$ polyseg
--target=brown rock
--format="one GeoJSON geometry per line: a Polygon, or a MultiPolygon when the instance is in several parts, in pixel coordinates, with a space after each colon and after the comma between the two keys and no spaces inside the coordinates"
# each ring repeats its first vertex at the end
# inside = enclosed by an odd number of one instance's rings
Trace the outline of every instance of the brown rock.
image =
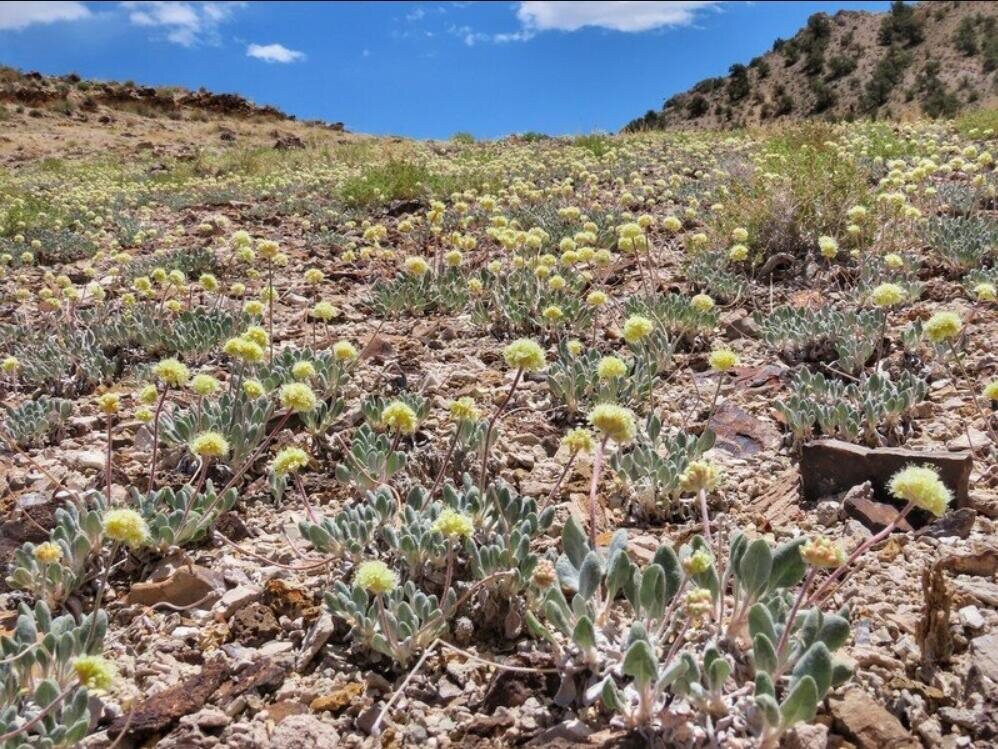
{"type": "Polygon", "coordinates": [[[975,638],[971,642],[971,647],[974,665],[982,671],[992,681],[998,682],[998,634],[993,633],[975,638]]]}
{"type": "MultiPolygon", "coordinates": [[[[872,500],[853,492],[849,492],[843,501],[843,506],[848,514],[858,520],[866,527],[875,532],[884,529],[897,515],[897,506],[872,500]]],[[[898,524],[897,530],[901,532],[912,531],[911,527],[905,519],[898,524]]]]}
{"type": "Polygon", "coordinates": [[[973,460],[969,453],[923,452],[899,448],[868,448],[836,440],[820,440],[805,444],[800,463],[803,499],[813,501],[841,492],[866,481],[871,481],[877,500],[892,501],[887,486],[891,477],[899,470],[911,464],[930,465],[938,470],[942,481],[953,491],[956,507],[963,507],[969,504],[968,489],[973,460]]]}
{"type": "Polygon", "coordinates": [[[132,715],[122,715],[115,719],[108,730],[109,735],[117,736],[128,726],[126,733],[131,738],[139,738],[158,733],[171,726],[182,717],[198,710],[205,705],[208,699],[228,676],[228,667],[223,659],[215,659],[205,664],[199,673],[186,679],[174,686],[166,689],[142,700],[136,705],[132,715]]]}
{"type": "Polygon", "coordinates": [[[257,689],[262,692],[272,691],[283,683],[287,669],[268,659],[262,658],[240,671],[237,675],[220,686],[212,696],[212,701],[224,706],[237,697],[253,689],[257,689]]]}
{"type": "Polygon", "coordinates": [[[274,639],[281,632],[281,628],[273,612],[266,606],[260,603],[253,603],[235,612],[230,622],[230,626],[234,639],[246,646],[256,647],[274,639]]]}
{"type": "Polygon", "coordinates": [[[956,574],[963,574],[987,577],[994,576],[998,570],[998,550],[991,548],[987,548],[968,554],[947,556],[940,563],[942,567],[956,574]]]}
{"type": "Polygon", "coordinates": [[[919,530],[916,535],[925,535],[935,538],[957,537],[965,540],[970,534],[976,519],[976,511],[969,507],[963,507],[948,512],[937,520],[919,530]]]}
{"type": "Polygon", "coordinates": [[[304,714],[308,712],[308,707],[302,703],[289,700],[285,700],[273,704],[266,708],[267,717],[276,724],[280,724],[285,719],[291,716],[304,714]]]}
{"type": "Polygon", "coordinates": [[[766,448],[774,448],[780,443],[780,434],[774,425],[761,421],[732,403],[724,402],[710,419],[708,426],[716,435],[716,447],[732,455],[739,457],[755,454],[766,448]]]}
{"type": "Polygon", "coordinates": [[[364,693],[365,689],[364,683],[352,682],[328,694],[316,697],[309,705],[309,709],[315,712],[330,712],[336,714],[341,712],[351,705],[356,703],[358,697],[364,693]]]}
{"type": "Polygon", "coordinates": [[[859,689],[852,689],[845,694],[843,698],[831,701],[831,713],[835,720],[837,730],[854,742],[859,749],[920,749],[922,743],[907,732],[898,719],[874,701],[871,696],[859,689]]]}
{"type": "Polygon", "coordinates": [[[210,608],[216,596],[220,592],[213,575],[206,569],[195,565],[190,568],[186,567],[177,568],[169,577],[162,580],[136,583],[131,588],[126,598],[127,603],[149,606],[165,602],[174,606],[183,607],[198,604],[198,608],[210,608]]]}

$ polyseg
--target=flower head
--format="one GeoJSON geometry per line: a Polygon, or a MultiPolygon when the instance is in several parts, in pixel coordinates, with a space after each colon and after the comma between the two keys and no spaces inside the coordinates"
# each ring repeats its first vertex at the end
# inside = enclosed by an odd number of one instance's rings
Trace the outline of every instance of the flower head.
{"type": "Polygon", "coordinates": [[[692,461],[681,476],[681,487],[688,492],[710,491],[716,487],[720,478],[719,473],[715,466],[706,460],[692,461]]]}
{"type": "Polygon", "coordinates": [[[125,508],[107,510],[103,519],[103,530],[105,535],[112,540],[124,543],[134,547],[141,546],[147,539],[149,535],[148,527],[144,519],[136,511],[125,508]]]}
{"type": "Polygon", "coordinates": [[[601,307],[609,301],[608,295],[602,291],[596,290],[589,293],[586,298],[586,304],[595,308],[601,307]]]}
{"type": "Polygon", "coordinates": [[[480,416],[480,412],[471,397],[462,397],[452,402],[449,408],[449,412],[452,418],[458,422],[470,422],[478,420],[480,416]]]}
{"type": "Polygon", "coordinates": [[[622,360],[614,356],[606,356],[601,358],[597,366],[597,376],[603,381],[618,379],[626,376],[628,369],[627,364],[622,360]]]}
{"type": "Polygon", "coordinates": [[[266,347],[269,343],[269,337],[267,331],[261,326],[254,325],[248,327],[246,331],[242,334],[242,338],[253,343],[262,348],[266,347]]]}
{"type": "Polygon", "coordinates": [[[287,409],[295,413],[304,413],[312,411],[315,408],[317,400],[315,394],[309,386],[303,383],[290,383],[282,386],[279,393],[279,400],[283,408],[287,409]]]}
{"type": "Polygon", "coordinates": [[[998,401],[998,380],[994,380],[983,387],[983,395],[987,398],[993,401],[998,401]]]}
{"type": "Polygon", "coordinates": [[[414,410],[408,405],[402,401],[395,400],[384,407],[381,416],[381,422],[392,431],[401,434],[411,434],[415,432],[418,425],[418,418],[414,410]]]}
{"type": "Polygon", "coordinates": [[[348,341],[344,340],[340,340],[333,345],[333,352],[334,356],[337,360],[342,362],[351,361],[357,358],[358,353],[355,347],[348,341]]]}
{"type": "Polygon", "coordinates": [[[97,400],[98,407],[104,414],[109,415],[117,413],[120,407],[120,397],[118,393],[108,392],[99,396],[97,400]]]}
{"type": "Polygon", "coordinates": [[[824,536],[817,536],[810,539],[800,547],[800,553],[805,562],[815,567],[824,568],[836,568],[842,565],[846,558],[844,551],[837,543],[824,536]]]}
{"type": "Polygon", "coordinates": [[[687,592],[684,599],[686,614],[691,620],[698,621],[708,616],[713,608],[712,596],[710,590],[705,588],[697,588],[687,592]]]}
{"type": "Polygon", "coordinates": [[[220,432],[216,431],[207,431],[198,435],[190,442],[189,446],[190,452],[201,457],[216,458],[223,458],[228,454],[230,447],[228,442],[220,432]]]}
{"type": "Polygon", "coordinates": [[[450,508],[445,508],[437,518],[433,524],[433,529],[446,537],[468,537],[472,535],[474,531],[474,525],[471,518],[450,508]]]}
{"type": "Polygon", "coordinates": [[[654,324],[649,318],[639,315],[632,315],[625,321],[622,332],[624,340],[628,343],[633,344],[639,342],[650,334],[654,328],[654,324]]]}
{"type": "Polygon", "coordinates": [[[592,451],[594,446],[594,439],[591,431],[582,427],[578,427],[569,431],[562,440],[562,444],[573,454],[583,452],[587,453],[592,451]]]}
{"type": "Polygon", "coordinates": [[[264,386],[259,380],[253,379],[248,379],[243,381],[242,386],[243,393],[248,397],[252,399],[258,398],[264,395],[266,391],[264,386]]]}
{"type": "Polygon", "coordinates": [[[33,553],[34,558],[39,562],[45,564],[50,564],[55,563],[61,560],[63,556],[62,548],[58,544],[51,542],[45,542],[35,546],[33,553]]]}
{"type": "Polygon", "coordinates": [[[106,691],[113,683],[116,676],[116,671],[112,663],[100,655],[82,655],[74,659],[72,663],[73,670],[81,684],[88,689],[106,691]]]}
{"type": "Polygon", "coordinates": [[[839,248],[837,240],[831,236],[823,235],[818,240],[819,251],[822,256],[827,259],[833,259],[837,256],[839,248]]]}
{"type": "Polygon", "coordinates": [[[507,345],[503,353],[504,358],[509,367],[516,369],[521,369],[527,372],[536,372],[543,368],[546,364],[544,351],[538,343],[530,339],[518,339],[507,345]]]}
{"type": "Polygon", "coordinates": [[[987,302],[994,302],[998,297],[995,285],[991,283],[983,282],[978,284],[972,289],[978,301],[987,302]]]}
{"type": "Polygon", "coordinates": [[[557,574],[553,564],[548,559],[540,559],[537,563],[531,577],[531,581],[539,590],[546,590],[555,584],[558,580],[557,574]]]}
{"type": "Polygon", "coordinates": [[[168,358],[157,363],[153,369],[154,374],[160,381],[169,386],[174,387],[181,387],[186,384],[189,378],[189,369],[175,358],[168,358]]]}
{"type": "Polygon", "coordinates": [[[696,294],[690,301],[690,306],[701,313],[705,313],[714,308],[715,304],[714,300],[709,295],[703,294],[696,294]]]}
{"type": "Polygon", "coordinates": [[[354,577],[354,585],[374,594],[385,594],[391,592],[398,584],[398,577],[385,563],[379,560],[371,560],[359,565],[354,577]]]}
{"type": "Polygon", "coordinates": [[[699,550],[683,560],[683,568],[687,575],[698,575],[707,571],[712,566],[712,559],[709,553],[703,550],[699,550]]]}
{"type": "Polygon", "coordinates": [[[16,371],[20,366],[19,360],[13,356],[6,356],[0,364],[0,371],[6,374],[10,374],[16,371]]]}
{"type": "Polygon", "coordinates": [[[429,266],[424,258],[416,256],[411,256],[405,259],[404,264],[406,270],[411,276],[419,277],[428,272],[429,266]]]}
{"type": "Polygon", "coordinates": [[[210,375],[202,373],[194,376],[190,382],[190,388],[198,395],[203,397],[215,394],[221,386],[220,382],[214,377],[210,375]]]}
{"type": "Polygon", "coordinates": [[[636,425],[634,413],[629,409],[618,405],[603,403],[595,406],[587,417],[590,424],[616,442],[623,444],[630,442],[636,434],[636,425]]]}
{"type": "Polygon", "coordinates": [[[315,376],[316,372],[315,366],[311,361],[305,360],[301,360],[292,365],[292,376],[297,380],[307,380],[315,376]]]}
{"type": "Polygon", "coordinates": [[[330,303],[325,301],[322,301],[315,304],[312,309],[311,314],[314,318],[322,321],[327,322],[337,316],[339,313],[338,309],[330,303]]]}
{"type": "Polygon", "coordinates": [[[926,323],[924,327],[924,333],[929,340],[935,343],[940,343],[950,339],[959,334],[962,328],[962,322],[958,314],[948,311],[941,311],[933,315],[926,323]]]}
{"type": "Polygon", "coordinates": [[[717,349],[712,351],[709,357],[709,364],[712,369],[721,372],[726,372],[739,364],[739,359],[736,353],[728,349],[717,349]]]}
{"type": "Polygon", "coordinates": [[[939,477],[938,473],[931,467],[908,466],[895,474],[889,482],[889,489],[894,496],[929,512],[938,517],[943,515],[952,498],[952,494],[939,477]]]}
{"type": "Polygon", "coordinates": [[[883,283],[874,288],[871,294],[871,299],[875,305],[883,307],[889,307],[897,305],[905,301],[907,294],[904,288],[896,284],[890,283],[883,283]]]}
{"type": "Polygon", "coordinates": [[[272,466],[273,473],[279,476],[284,476],[295,472],[299,469],[307,466],[309,461],[309,456],[303,449],[296,447],[287,447],[278,452],[273,461],[272,466]]]}
{"type": "Polygon", "coordinates": [[[733,262],[742,262],[746,260],[748,256],[748,249],[746,245],[738,243],[740,244],[735,244],[729,249],[728,256],[729,260],[733,262]]]}

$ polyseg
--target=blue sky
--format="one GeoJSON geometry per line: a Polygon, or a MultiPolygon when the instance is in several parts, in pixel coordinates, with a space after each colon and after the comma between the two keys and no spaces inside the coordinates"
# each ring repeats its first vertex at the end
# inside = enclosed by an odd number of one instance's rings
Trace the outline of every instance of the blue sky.
{"type": "Polygon", "coordinates": [[[820,9],[830,13],[843,9],[884,10],[888,2],[643,2],[386,2],[370,3],[168,2],[0,2],[0,63],[50,74],[75,72],[85,77],[235,92],[302,117],[344,122],[351,131],[441,139],[463,130],[482,138],[532,130],[556,135],[616,129],[705,77],[725,74],[729,65],[768,51],[775,37],[789,37],[820,9]]]}

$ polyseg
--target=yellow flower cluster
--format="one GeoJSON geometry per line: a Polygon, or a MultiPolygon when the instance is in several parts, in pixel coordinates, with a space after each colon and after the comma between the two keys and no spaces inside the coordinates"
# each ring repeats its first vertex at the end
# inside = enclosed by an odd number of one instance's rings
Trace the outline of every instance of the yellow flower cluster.
{"type": "Polygon", "coordinates": [[[625,341],[630,344],[634,344],[639,342],[649,335],[654,330],[654,325],[652,321],[646,317],[639,315],[631,315],[624,323],[622,334],[625,341]]]}
{"type": "Polygon", "coordinates": [[[181,387],[185,385],[189,378],[189,369],[175,358],[168,358],[157,363],[153,369],[153,372],[158,379],[169,387],[181,387]]]}
{"type": "Polygon", "coordinates": [[[361,563],[358,567],[354,577],[354,585],[376,595],[390,593],[398,584],[398,577],[385,563],[379,560],[372,560],[361,563]]]}
{"type": "Polygon", "coordinates": [[[450,508],[445,508],[437,518],[433,524],[433,529],[446,537],[460,538],[465,537],[470,537],[474,531],[474,525],[471,518],[450,508]]]}
{"type": "Polygon", "coordinates": [[[309,456],[303,449],[296,447],[287,447],[278,452],[275,457],[272,464],[272,471],[278,476],[284,476],[293,473],[299,469],[307,466],[309,461],[309,456]]]}
{"type": "Polygon", "coordinates": [[[711,491],[719,484],[720,475],[715,466],[706,460],[692,461],[681,476],[681,486],[683,490],[688,492],[711,491]]]}
{"type": "Polygon", "coordinates": [[[712,557],[705,551],[701,550],[692,554],[683,561],[682,566],[687,575],[698,575],[703,573],[710,569],[712,562],[712,557]]]}
{"type": "Polygon", "coordinates": [[[810,539],[800,547],[800,554],[806,563],[818,568],[836,568],[842,565],[846,558],[844,551],[837,543],[824,536],[817,536],[810,539]]]}
{"type": "Polygon", "coordinates": [[[145,543],[149,535],[148,527],[144,519],[136,511],[126,508],[108,510],[104,516],[102,525],[104,534],[113,541],[124,543],[129,546],[138,547],[145,543]]]}
{"type": "Polygon", "coordinates": [[[904,288],[894,283],[883,283],[874,288],[871,294],[871,300],[876,306],[885,307],[895,306],[905,301],[908,296],[904,288]]]}
{"type": "Polygon", "coordinates": [[[207,431],[198,435],[190,442],[189,447],[192,454],[202,457],[215,458],[220,458],[224,457],[228,454],[230,447],[228,442],[222,434],[217,431],[207,431]]]}
{"type": "Polygon", "coordinates": [[[308,385],[301,383],[289,383],[282,386],[279,392],[279,400],[283,408],[296,413],[306,413],[311,411],[315,408],[317,401],[315,394],[308,385]]]}
{"type": "Polygon", "coordinates": [[[105,691],[111,687],[116,677],[116,670],[111,662],[99,655],[82,655],[74,659],[72,663],[73,670],[81,685],[88,689],[105,691]]]}
{"type": "Polygon", "coordinates": [[[414,410],[404,402],[397,400],[385,406],[381,414],[381,422],[389,429],[394,432],[401,434],[414,434],[418,425],[418,419],[414,410]]]}
{"type": "Polygon", "coordinates": [[[594,449],[594,441],[592,433],[589,430],[582,427],[578,427],[569,431],[562,440],[562,443],[571,453],[590,452],[594,449]]]}
{"type": "Polygon", "coordinates": [[[938,473],[931,467],[909,466],[896,473],[891,479],[888,486],[891,492],[896,498],[911,503],[920,508],[929,512],[938,517],[943,515],[952,498],[952,494],[939,477],[938,473]]]}
{"type": "Polygon", "coordinates": [[[452,402],[449,408],[449,413],[454,420],[460,422],[470,422],[478,420],[480,416],[480,412],[471,397],[462,397],[452,402]]]}
{"type": "Polygon", "coordinates": [[[521,369],[527,372],[535,372],[543,369],[546,363],[544,351],[539,344],[530,339],[518,339],[507,345],[503,352],[503,356],[508,366],[514,369],[521,369]]]}
{"type": "Polygon", "coordinates": [[[636,423],[634,413],[629,409],[618,405],[603,403],[595,406],[587,417],[590,424],[611,439],[621,444],[629,443],[634,437],[636,433],[636,423]]]}
{"type": "Polygon", "coordinates": [[[712,369],[721,372],[726,372],[739,364],[739,357],[732,351],[728,349],[717,349],[712,351],[709,357],[709,364],[712,369]]]}
{"type": "Polygon", "coordinates": [[[933,315],[926,323],[923,329],[925,336],[931,341],[935,343],[941,343],[953,338],[959,334],[962,328],[962,322],[960,318],[956,313],[948,311],[941,311],[933,315]]]}
{"type": "Polygon", "coordinates": [[[602,380],[606,381],[618,379],[626,376],[628,369],[627,363],[615,356],[605,356],[600,359],[597,366],[597,376],[602,380]]]}

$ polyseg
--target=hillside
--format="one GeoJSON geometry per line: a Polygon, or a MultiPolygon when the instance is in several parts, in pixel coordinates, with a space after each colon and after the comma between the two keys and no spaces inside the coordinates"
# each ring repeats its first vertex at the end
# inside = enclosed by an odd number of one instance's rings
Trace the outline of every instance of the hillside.
{"type": "Polygon", "coordinates": [[[204,89],[193,91],[180,87],[155,87],[126,82],[83,80],[77,75],[47,76],[0,65],[0,164],[15,164],[43,158],[77,159],[99,152],[123,155],[145,150],[157,156],[189,156],[198,151],[251,147],[300,148],[306,145],[345,138],[343,123],[302,122],[274,107],[256,104],[237,94],[210,92],[204,89]]]}
{"type": "Polygon", "coordinates": [[[987,2],[937,2],[908,5],[896,2],[889,13],[841,11],[832,16],[818,12],[791,40],[775,39],[771,50],[745,64],[732,64],[728,76],[705,79],[688,91],[668,98],[660,112],[651,111],[627,124],[625,130],[693,127],[715,129],[812,118],[834,119],[935,117],[950,116],[964,109],[993,105],[998,95],[998,4],[987,2]]]}

